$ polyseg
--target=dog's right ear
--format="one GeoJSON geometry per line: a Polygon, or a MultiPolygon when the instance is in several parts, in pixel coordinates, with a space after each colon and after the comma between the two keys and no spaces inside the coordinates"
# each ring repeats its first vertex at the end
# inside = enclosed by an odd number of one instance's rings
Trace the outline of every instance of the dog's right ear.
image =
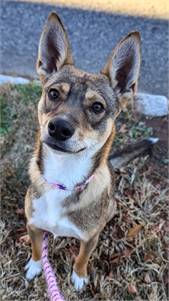
{"type": "Polygon", "coordinates": [[[57,15],[56,13],[52,12],[49,16],[46,23],[40,39],[38,54],[37,67],[37,71],[39,75],[42,82],[50,75],[54,72],[58,71],[64,64],[73,64],[73,60],[71,51],[69,43],[67,36],[67,34],[62,23],[60,19],[57,15]]]}

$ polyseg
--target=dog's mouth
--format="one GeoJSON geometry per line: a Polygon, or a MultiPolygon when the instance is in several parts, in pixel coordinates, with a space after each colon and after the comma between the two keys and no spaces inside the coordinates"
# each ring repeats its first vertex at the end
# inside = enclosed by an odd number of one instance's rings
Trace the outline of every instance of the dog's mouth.
{"type": "Polygon", "coordinates": [[[48,140],[44,141],[43,142],[51,148],[60,152],[68,153],[73,154],[81,152],[87,148],[85,147],[84,147],[75,151],[73,151],[65,147],[61,146],[56,143],[52,142],[48,140]]]}

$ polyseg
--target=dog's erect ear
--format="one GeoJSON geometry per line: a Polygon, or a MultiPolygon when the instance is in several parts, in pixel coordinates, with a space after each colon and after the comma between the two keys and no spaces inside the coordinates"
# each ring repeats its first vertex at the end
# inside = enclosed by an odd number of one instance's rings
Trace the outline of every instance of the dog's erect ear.
{"type": "Polygon", "coordinates": [[[102,73],[109,77],[112,86],[115,91],[120,98],[125,94],[129,93],[134,94],[136,90],[138,78],[139,77],[140,65],[141,56],[140,53],[140,36],[139,32],[130,32],[125,38],[121,40],[113,50],[111,55],[107,63],[104,68],[101,72],[102,73]]]}
{"type": "Polygon", "coordinates": [[[73,64],[73,60],[68,39],[67,34],[62,23],[60,19],[57,15],[56,13],[52,12],[49,16],[46,23],[40,39],[38,55],[37,66],[37,71],[42,81],[48,76],[54,72],[58,71],[64,64],[73,64]]]}

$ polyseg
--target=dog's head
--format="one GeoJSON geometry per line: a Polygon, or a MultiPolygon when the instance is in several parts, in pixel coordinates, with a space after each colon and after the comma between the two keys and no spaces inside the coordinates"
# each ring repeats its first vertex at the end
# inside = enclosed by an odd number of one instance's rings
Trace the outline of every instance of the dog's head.
{"type": "Polygon", "coordinates": [[[43,85],[43,92],[38,107],[38,114],[40,126],[41,140],[51,148],[59,152],[76,153],[82,152],[89,149],[97,151],[102,147],[111,135],[114,130],[114,122],[120,107],[123,103],[123,99],[129,98],[133,96],[135,92],[140,68],[140,37],[138,32],[133,32],[129,34],[117,44],[103,70],[98,74],[89,74],[78,69],[74,66],[72,54],[66,32],[60,19],[55,13],[51,13],[48,18],[40,40],[37,66],[37,70],[43,85]]]}

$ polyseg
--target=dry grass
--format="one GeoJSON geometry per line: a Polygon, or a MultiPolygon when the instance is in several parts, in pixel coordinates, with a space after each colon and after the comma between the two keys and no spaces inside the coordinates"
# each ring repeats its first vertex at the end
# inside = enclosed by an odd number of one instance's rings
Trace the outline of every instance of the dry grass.
{"type": "MultiPolygon", "coordinates": [[[[90,283],[84,291],[77,295],[70,282],[70,276],[72,264],[72,259],[78,252],[79,243],[74,239],[59,239],[55,241],[51,236],[50,253],[50,259],[57,275],[60,288],[67,300],[147,300],[152,301],[167,300],[168,264],[169,241],[168,240],[169,224],[167,220],[169,192],[167,186],[166,167],[152,158],[146,157],[140,159],[136,159],[125,168],[116,173],[116,198],[118,206],[118,213],[106,227],[100,237],[99,243],[89,263],[90,283]]],[[[1,197],[2,201],[2,221],[0,225],[1,234],[0,241],[1,245],[0,262],[0,277],[1,281],[0,292],[2,300],[11,301],[32,300],[43,301],[47,300],[46,290],[43,275],[29,283],[25,280],[23,268],[30,255],[30,246],[22,244],[19,240],[20,236],[25,233],[25,221],[22,211],[25,192],[28,185],[27,170],[27,165],[32,149],[36,125],[36,105],[40,91],[39,87],[28,85],[24,87],[16,86],[7,86],[1,87],[1,98],[3,105],[4,119],[1,130],[2,159],[1,163],[2,183],[1,197]]],[[[127,140],[132,141],[142,136],[149,135],[151,129],[147,129],[144,123],[139,124],[130,116],[124,116],[119,123],[121,133],[116,140],[116,145],[127,140]]]]}

